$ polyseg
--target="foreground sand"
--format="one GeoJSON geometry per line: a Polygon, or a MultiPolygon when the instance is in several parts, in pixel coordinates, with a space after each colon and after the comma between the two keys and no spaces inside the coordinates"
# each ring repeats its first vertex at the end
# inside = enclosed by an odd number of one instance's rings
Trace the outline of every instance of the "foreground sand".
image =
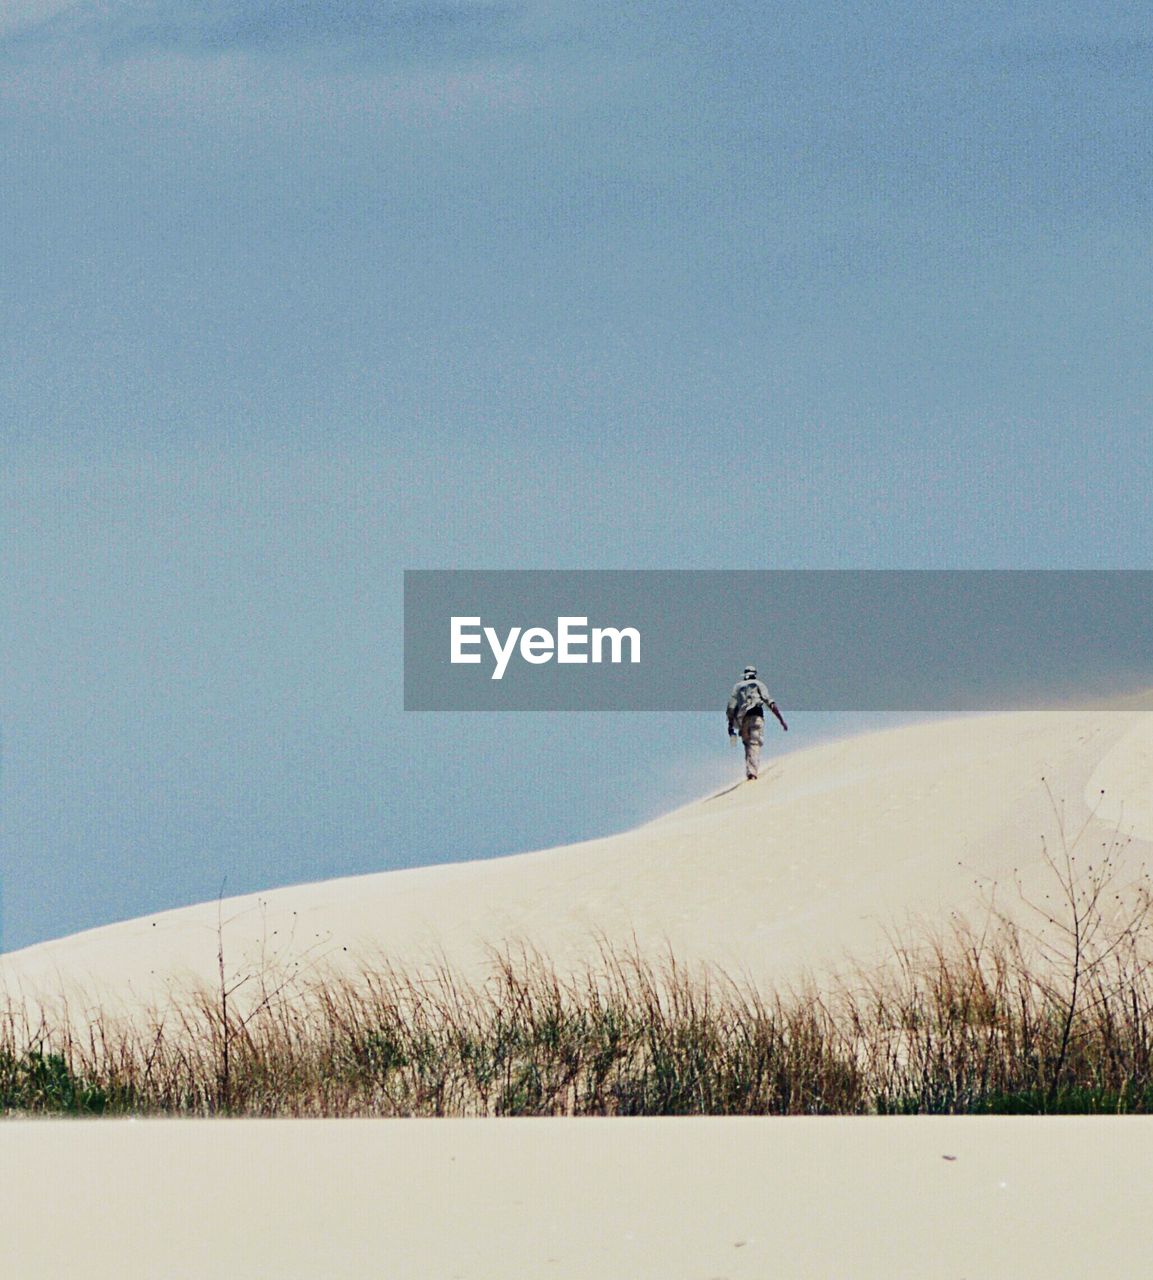
{"type": "Polygon", "coordinates": [[[1148,1186],[1153,1175],[1153,1119],[944,1119],[917,1120],[295,1121],[23,1122],[5,1125],[0,1144],[0,1273],[21,1280],[349,1280],[536,1280],[1080,1280],[1147,1275],[1149,1266],[1148,1186]]]}
{"type": "Polygon", "coordinates": [[[0,987],[13,997],[69,990],[74,1013],[98,1003],[132,1010],[188,985],[216,983],[221,937],[229,971],[308,971],[317,966],[358,966],[385,956],[409,968],[439,956],[473,976],[485,972],[489,946],[519,939],[546,952],[563,967],[578,967],[594,954],[597,937],[652,955],[670,947],[680,960],[707,962],[761,983],[777,983],[887,951],[886,933],[919,918],[941,925],[955,912],[978,916],[994,892],[1000,906],[1012,906],[1016,879],[1035,886],[1042,875],[1042,839],[1056,846],[1062,821],[1070,834],[1089,822],[1081,846],[1088,851],[1122,839],[1122,876],[1134,873],[1153,853],[1153,713],[1130,710],[1018,713],[940,721],[850,739],[776,758],[757,783],[742,783],[632,831],[567,847],[509,857],[300,885],[141,918],[26,949],[0,958],[0,987]]]}

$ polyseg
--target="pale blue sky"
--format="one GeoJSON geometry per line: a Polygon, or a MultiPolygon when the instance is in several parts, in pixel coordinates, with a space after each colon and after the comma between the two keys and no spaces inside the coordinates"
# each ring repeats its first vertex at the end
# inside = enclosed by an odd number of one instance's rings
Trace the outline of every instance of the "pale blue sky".
{"type": "MultiPolygon", "coordinates": [[[[720,717],[701,716],[405,716],[400,709],[400,575],[404,567],[1150,567],[1152,19],[1138,4],[512,3],[370,3],[366,0],[118,0],[97,4],[15,0],[0,18],[2,527],[3,943],[7,948],[155,909],[275,884],[525,848],[611,831],[702,791],[735,772],[720,717]]],[[[835,726],[796,723],[802,745],[835,726]]],[[[769,676],[787,709],[788,672],[769,676]]]]}

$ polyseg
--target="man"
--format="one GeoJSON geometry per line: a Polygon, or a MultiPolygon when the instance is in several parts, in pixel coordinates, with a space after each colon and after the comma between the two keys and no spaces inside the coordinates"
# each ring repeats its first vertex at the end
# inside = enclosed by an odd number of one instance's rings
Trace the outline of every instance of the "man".
{"type": "Polygon", "coordinates": [[[788,727],[780,711],[765,686],[757,677],[757,668],[750,666],[744,669],[743,677],[734,687],[727,706],[728,731],[731,738],[739,735],[744,745],[747,780],[756,780],[759,770],[760,751],[764,740],[764,712],[766,705],[779,722],[784,732],[788,727]]]}

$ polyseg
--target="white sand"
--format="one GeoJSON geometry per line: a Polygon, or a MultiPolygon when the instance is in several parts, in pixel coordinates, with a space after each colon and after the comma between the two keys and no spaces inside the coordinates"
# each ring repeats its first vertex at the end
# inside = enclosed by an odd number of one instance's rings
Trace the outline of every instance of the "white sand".
{"type": "MultiPolygon", "coordinates": [[[[1153,1121],[1050,1119],[535,1121],[183,1121],[7,1122],[0,1133],[0,1274],[26,1280],[81,1276],[88,1280],[341,1280],[381,1275],[400,1280],[516,1280],[539,1277],[608,1280],[835,1280],[1023,1280],[1145,1275],[1150,1252],[1147,1188],[1153,1175],[1153,1121]]],[[[370,958],[376,949],[413,963],[434,944],[472,971],[484,964],[482,941],[522,935],[569,964],[588,952],[590,931],[723,964],[767,981],[884,947],[883,929],[917,911],[937,920],[981,907],[980,886],[1038,872],[1042,834],[1053,841],[1058,826],[1042,776],[1073,832],[1087,820],[1086,845],[1109,843],[1124,828],[1123,872],[1135,871],[1153,848],[1153,714],[1118,712],[1019,713],[919,725],[780,757],[757,784],[742,785],[626,834],[548,852],[282,889],[224,904],[226,953],[235,967],[260,959],[370,958]]],[[[191,977],[212,982],[216,966],[216,903],[112,926],[5,956],[0,969],[11,992],[79,984],[131,1006],[191,977]]]]}
{"type": "Polygon", "coordinates": [[[260,966],[369,963],[382,954],[410,966],[441,953],[471,974],[484,971],[487,944],[524,939],[568,967],[593,955],[596,935],[652,953],[669,946],[682,961],[702,960],[763,982],[783,981],[855,958],[866,961],[887,948],[885,930],[906,928],[914,916],[941,923],[955,910],[979,918],[994,887],[999,905],[1010,904],[1014,869],[1027,881],[1038,877],[1043,837],[1055,843],[1061,818],[1072,833],[1098,808],[1082,840],[1089,849],[1127,833],[1123,875],[1153,853],[1153,714],[1131,711],[1021,712],[941,721],[867,735],[775,758],[757,783],[742,783],[630,832],[543,852],[302,885],[161,913],[11,953],[0,961],[0,980],[13,995],[82,987],[93,1000],[130,1006],[159,998],[172,985],[216,982],[219,917],[229,973],[260,966]]]}
{"type": "Polygon", "coordinates": [[[1153,1177],[1153,1119],[892,1119],[877,1120],[123,1121],[6,1122],[0,1141],[0,1273],[15,1280],[725,1280],[1132,1280],[1149,1274],[1148,1188],[1153,1177]]]}

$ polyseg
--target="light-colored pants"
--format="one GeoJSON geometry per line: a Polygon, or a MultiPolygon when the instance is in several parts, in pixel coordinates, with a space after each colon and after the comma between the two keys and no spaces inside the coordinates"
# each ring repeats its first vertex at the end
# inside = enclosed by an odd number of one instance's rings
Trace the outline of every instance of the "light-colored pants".
{"type": "Polygon", "coordinates": [[[740,722],[739,733],[745,749],[746,774],[749,779],[754,779],[758,776],[761,747],[764,741],[764,716],[747,716],[740,722]]]}

